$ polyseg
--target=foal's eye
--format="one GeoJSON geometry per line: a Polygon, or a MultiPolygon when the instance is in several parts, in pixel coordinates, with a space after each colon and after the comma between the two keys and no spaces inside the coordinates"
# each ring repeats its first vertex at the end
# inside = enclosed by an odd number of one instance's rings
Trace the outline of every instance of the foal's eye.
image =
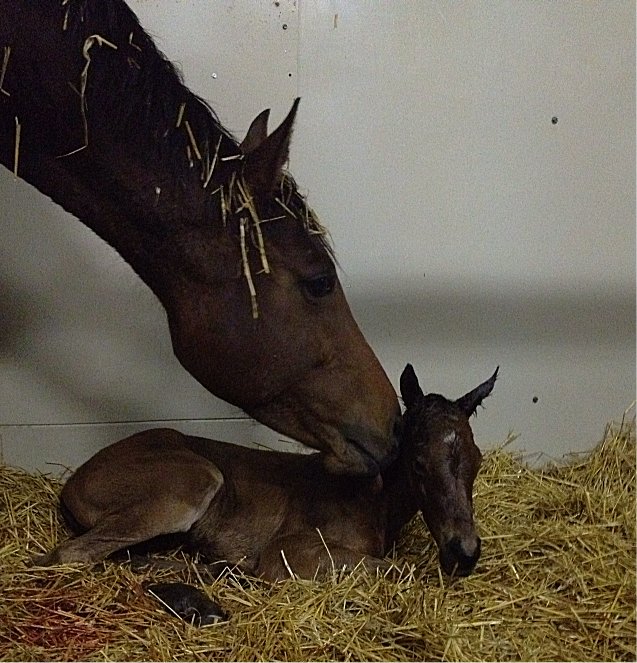
{"type": "Polygon", "coordinates": [[[336,275],[323,275],[314,278],[303,280],[302,285],[303,289],[310,298],[315,299],[324,297],[332,293],[336,284],[336,275]]]}

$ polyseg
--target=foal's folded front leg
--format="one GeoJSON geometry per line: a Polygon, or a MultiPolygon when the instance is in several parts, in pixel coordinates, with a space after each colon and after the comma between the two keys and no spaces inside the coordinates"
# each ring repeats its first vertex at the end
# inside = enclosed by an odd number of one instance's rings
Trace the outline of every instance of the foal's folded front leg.
{"type": "Polygon", "coordinates": [[[139,508],[126,508],[121,511],[106,516],[98,521],[91,529],[76,537],[60,544],[50,552],[33,558],[32,563],[39,566],[47,566],[70,563],[97,563],[115,552],[146,541],[161,535],[187,531],[193,523],[191,505],[178,501],[169,493],[150,503],[135,505],[139,508]]]}
{"type": "MultiPolygon", "coordinates": [[[[113,461],[115,454],[107,449],[99,463],[90,461],[79,469],[69,480],[62,491],[62,499],[68,513],[87,530],[79,536],[61,544],[51,551],[32,560],[34,564],[44,566],[68,563],[94,563],[102,560],[112,553],[161,535],[187,532],[206,511],[224,482],[222,474],[213,463],[198,456],[186,449],[165,445],[158,454],[150,453],[148,458],[141,462],[122,467],[113,461]]],[[[122,441],[118,450],[127,450],[123,443],[135,444],[134,451],[144,450],[141,445],[146,444],[150,452],[154,452],[153,436],[147,441],[139,436],[122,441]]]]}

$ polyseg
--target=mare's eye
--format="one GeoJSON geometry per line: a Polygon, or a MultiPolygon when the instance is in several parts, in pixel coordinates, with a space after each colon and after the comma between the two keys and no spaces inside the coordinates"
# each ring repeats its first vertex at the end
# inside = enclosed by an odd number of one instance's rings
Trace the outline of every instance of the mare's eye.
{"type": "Polygon", "coordinates": [[[324,297],[332,293],[336,284],[336,275],[323,275],[318,277],[307,279],[302,281],[302,286],[307,295],[312,299],[316,299],[324,297]]]}

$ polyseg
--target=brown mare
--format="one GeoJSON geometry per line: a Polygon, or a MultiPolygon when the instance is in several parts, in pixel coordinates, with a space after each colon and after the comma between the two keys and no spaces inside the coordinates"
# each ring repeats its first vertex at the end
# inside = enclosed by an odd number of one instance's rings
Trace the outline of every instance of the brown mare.
{"type": "Polygon", "coordinates": [[[74,562],[98,562],[113,552],[164,534],[183,533],[183,544],[213,562],[220,560],[270,580],[286,578],[292,572],[308,579],[333,567],[352,566],[361,562],[374,569],[388,566],[382,558],[392,546],[404,524],[420,509],[438,547],[441,566],[447,574],[466,575],[472,571],[480,554],[480,540],[474,527],[472,489],[482,456],[474,441],[468,419],[493,389],[497,374],[454,402],[436,394],[424,395],[410,364],[401,375],[401,391],[406,408],[402,423],[399,457],[376,478],[339,477],[326,472],[316,456],[256,450],[189,436],[167,429],[148,430],[118,442],[100,451],[74,473],[62,490],[61,503],[67,519],[81,535],[62,544],[34,562],[41,565],[74,562]]]}
{"type": "Polygon", "coordinates": [[[166,311],[175,354],[186,369],[209,390],[269,426],[323,452],[324,463],[333,472],[376,476],[395,450],[394,427],[400,412],[395,392],[353,318],[341,288],[324,232],[290,175],[284,172],[298,101],[278,128],[267,136],[268,111],[258,115],[240,144],[222,127],[212,110],[183,85],[173,65],[162,56],[123,0],[0,0],[0,162],[74,215],[117,250],[158,297],[166,311]]]}

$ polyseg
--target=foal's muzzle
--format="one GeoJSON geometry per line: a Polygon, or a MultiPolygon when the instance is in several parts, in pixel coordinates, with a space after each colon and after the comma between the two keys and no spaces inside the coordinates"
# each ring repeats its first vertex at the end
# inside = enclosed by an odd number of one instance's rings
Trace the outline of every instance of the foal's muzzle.
{"type": "Polygon", "coordinates": [[[477,536],[473,539],[461,538],[456,536],[449,540],[440,550],[439,557],[442,568],[445,573],[449,575],[460,576],[467,576],[472,572],[476,565],[481,553],[481,540],[477,536]]]}

